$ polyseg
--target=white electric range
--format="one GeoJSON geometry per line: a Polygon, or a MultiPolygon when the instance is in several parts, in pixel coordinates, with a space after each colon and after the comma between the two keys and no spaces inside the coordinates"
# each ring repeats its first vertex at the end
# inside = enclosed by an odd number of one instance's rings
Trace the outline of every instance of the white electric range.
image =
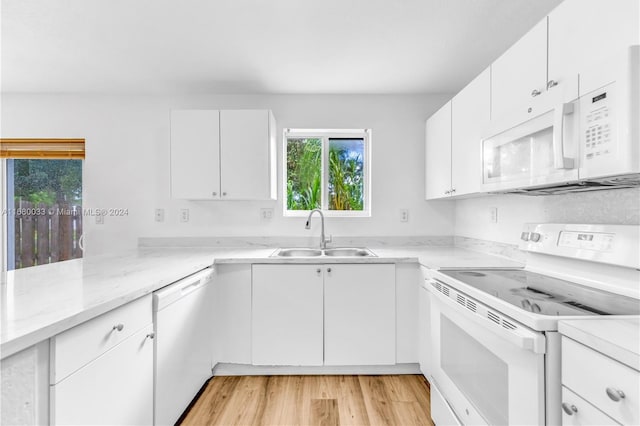
{"type": "Polygon", "coordinates": [[[640,315],[640,228],[636,226],[560,224],[526,224],[521,235],[520,249],[527,252],[526,267],[515,269],[491,268],[459,269],[432,271],[426,279],[431,293],[431,342],[433,350],[432,393],[432,417],[437,425],[561,425],[560,336],[557,331],[559,320],[591,317],[640,315]]]}

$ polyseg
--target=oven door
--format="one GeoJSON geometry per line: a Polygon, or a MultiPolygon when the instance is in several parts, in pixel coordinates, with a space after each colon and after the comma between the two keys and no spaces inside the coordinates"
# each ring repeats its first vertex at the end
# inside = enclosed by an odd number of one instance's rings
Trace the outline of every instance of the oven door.
{"type": "MultiPolygon", "coordinates": [[[[545,338],[542,333],[535,332],[503,316],[441,282],[432,281],[431,316],[431,328],[433,351],[433,379],[435,385],[463,425],[545,425],[544,406],[544,358],[545,338]]],[[[438,413],[433,413],[433,418],[438,417],[438,413]]]]}

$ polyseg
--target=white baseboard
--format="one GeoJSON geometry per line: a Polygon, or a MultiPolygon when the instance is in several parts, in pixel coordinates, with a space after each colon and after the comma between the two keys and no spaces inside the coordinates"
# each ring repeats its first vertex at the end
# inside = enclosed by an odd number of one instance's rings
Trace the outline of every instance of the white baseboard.
{"type": "Polygon", "coordinates": [[[213,368],[213,376],[230,376],[253,375],[387,375],[410,374],[422,374],[418,363],[399,364],[391,365],[359,366],[257,366],[245,364],[219,363],[213,368]]]}

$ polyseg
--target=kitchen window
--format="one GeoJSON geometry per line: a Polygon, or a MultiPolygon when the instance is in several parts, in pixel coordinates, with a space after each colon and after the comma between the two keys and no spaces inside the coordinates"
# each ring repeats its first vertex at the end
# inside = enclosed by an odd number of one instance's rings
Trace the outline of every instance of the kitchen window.
{"type": "Polygon", "coordinates": [[[371,130],[315,130],[287,129],[284,133],[284,204],[285,216],[302,216],[314,209],[321,209],[327,216],[356,217],[370,217],[370,152],[371,130]]]}
{"type": "Polygon", "coordinates": [[[3,267],[10,270],[82,257],[83,214],[82,203],[82,174],[84,154],[84,139],[1,139],[0,144],[1,178],[2,190],[3,267]]]}

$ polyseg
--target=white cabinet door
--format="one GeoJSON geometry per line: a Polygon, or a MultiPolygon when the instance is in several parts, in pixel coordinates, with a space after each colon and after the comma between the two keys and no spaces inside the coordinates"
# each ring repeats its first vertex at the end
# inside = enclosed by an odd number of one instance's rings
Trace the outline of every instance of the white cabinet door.
{"type": "Polygon", "coordinates": [[[449,196],[451,188],[451,139],[452,133],[451,124],[451,101],[449,101],[426,121],[425,170],[426,168],[425,179],[426,199],[430,200],[449,196]]]}
{"type": "MultiPolygon", "coordinates": [[[[562,89],[561,85],[569,78],[590,69],[594,65],[612,56],[625,52],[628,46],[640,43],[640,2],[636,0],[616,0],[612,1],[594,0],[566,0],[549,14],[549,32],[548,73],[549,79],[559,83],[557,88],[562,89]]],[[[581,80],[580,85],[581,95],[599,88],[590,86],[581,80]]]]}
{"type": "Polygon", "coordinates": [[[254,365],[323,365],[323,286],[322,267],[318,265],[253,265],[252,310],[252,359],[254,365]]]}
{"type": "Polygon", "coordinates": [[[218,199],[220,195],[220,165],[219,110],[172,110],[171,115],[171,198],[186,199],[218,199]]]}
{"type": "Polygon", "coordinates": [[[223,200],[262,199],[275,199],[275,194],[273,190],[275,183],[272,178],[273,160],[275,156],[274,143],[271,128],[275,125],[269,110],[222,110],[220,114],[221,168],[221,187],[223,200]]]}
{"type": "Polygon", "coordinates": [[[451,177],[452,195],[462,195],[480,192],[481,180],[481,139],[485,133],[490,122],[491,104],[491,76],[490,69],[486,69],[452,99],[452,124],[451,177]]]}
{"type": "Polygon", "coordinates": [[[541,94],[545,92],[547,80],[547,17],[534,27],[492,64],[491,68],[492,78],[492,120],[503,120],[507,117],[526,111],[535,100],[535,90],[541,94]]]}
{"type": "Polygon", "coordinates": [[[349,265],[336,264],[334,265],[325,265],[324,304],[325,315],[324,350],[324,365],[390,365],[396,363],[395,296],[395,265],[383,264],[349,265]]]}
{"type": "Polygon", "coordinates": [[[213,284],[213,320],[212,331],[214,343],[213,352],[213,364],[220,363],[251,364],[251,313],[252,270],[250,264],[222,264],[216,267],[216,273],[213,284]]]}
{"type": "Polygon", "coordinates": [[[430,325],[430,292],[425,288],[420,285],[419,306],[419,323],[418,327],[419,333],[419,357],[420,369],[424,376],[425,376],[428,380],[431,372],[431,358],[430,325]]]}
{"type": "Polygon", "coordinates": [[[153,341],[146,336],[154,330],[150,324],[51,388],[51,423],[57,425],[90,425],[94,424],[127,425],[149,425],[153,423],[153,341]]]}

